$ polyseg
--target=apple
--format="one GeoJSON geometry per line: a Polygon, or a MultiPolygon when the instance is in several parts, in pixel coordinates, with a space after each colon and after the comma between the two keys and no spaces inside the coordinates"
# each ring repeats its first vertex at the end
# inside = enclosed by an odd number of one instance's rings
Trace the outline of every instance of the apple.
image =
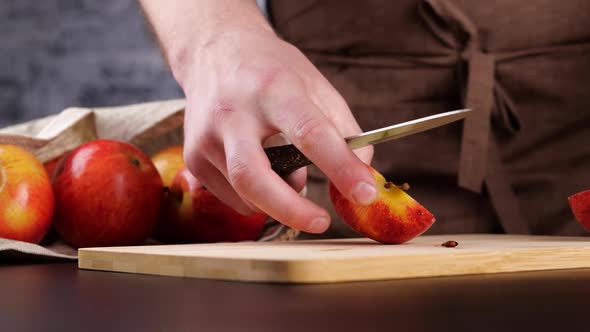
{"type": "Polygon", "coordinates": [[[202,186],[199,180],[193,176],[187,168],[183,168],[174,178],[171,185],[166,199],[154,234],[154,238],[166,243],[200,243],[223,242],[253,241],[258,239],[262,232],[267,216],[261,212],[248,216],[242,215],[221,201],[212,193],[202,186]]]}
{"type": "Polygon", "coordinates": [[[56,171],[53,181],[56,203],[56,217],[54,222],[56,231],[64,241],[74,247],[139,245],[148,238],[154,229],[163,197],[163,186],[161,178],[151,160],[145,153],[129,143],[104,139],[97,139],[81,145],[67,155],[56,171]]]}
{"type": "Polygon", "coordinates": [[[9,144],[0,144],[0,237],[38,244],[49,230],[54,212],[54,195],[49,177],[42,163],[31,153],[17,146],[9,144]]]}
{"type": "Polygon", "coordinates": [[[377,170],[367,165],[375,179],[378,190],[377,199],[369,205],[360,205],[348,199],[329,181],[329,190],[330,198],[337,214],[354,230],[360,234],[382,243],[389,244],[400,244],[408,241],[420,235],[430,228],[435,221],[433,214],[409,195],[401,188],[388,181],[377,170]]]}
{"type": "Polygon", "coordinates": [[[179,171],[183,169],[185,165],[183,158],[183,147],[180,145],[175,145],[163,149],[159,151],[154,155],[152,156],[152,160],[162,179],[164,186],[169,187],[171,184],[173,179],[179,171]]]}
{"type": "Polygon", "coordinates": [[[570,208],[576,219],[586,230],[590,231],[590,189],[574,194],[568,197],[570,208]]]}

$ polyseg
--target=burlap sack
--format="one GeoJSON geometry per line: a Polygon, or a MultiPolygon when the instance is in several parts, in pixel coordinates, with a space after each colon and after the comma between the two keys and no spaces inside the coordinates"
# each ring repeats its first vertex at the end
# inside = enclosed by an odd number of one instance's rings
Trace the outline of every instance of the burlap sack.
{"type": "MultiPolygon", "coordinates": [[[[175,99],[122,106],[98,108],[88,108],[74,107],[66,109],[58,114],[28,122],[0,129],[0,144],[15,144],[33,153],[42,163],[58,158],[67,152],[88,141],[99,138],[111,139],[129,142],[151,155],[163,148],[171,145],[182,144],[183,138],[182,129],[185,103],[184,99],[175,99]]],[[[58,240],[45,240],[39,245],[0,238],[0,262],[46,259],[52,260],[77,259],[77,251],[58,240]]],[[[269,218],[266,228],[259,241],[274,241],[294,239],[299,233],[269,218]]],[[[155,242],[150,239],[148,243],[155,242]]]]}

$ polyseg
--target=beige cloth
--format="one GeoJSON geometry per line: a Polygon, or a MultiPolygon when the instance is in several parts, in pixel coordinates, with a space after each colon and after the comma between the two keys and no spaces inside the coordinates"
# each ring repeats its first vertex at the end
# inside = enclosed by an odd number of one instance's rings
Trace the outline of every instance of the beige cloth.
{"type": "Polygon", "coordinates": [[[62,243],[53,243],[51,246],[47,247],[40,245],[0,238],[0,263],[32,261],[68,261],[77,259],[77,254],[76,250],[62,243]]]}

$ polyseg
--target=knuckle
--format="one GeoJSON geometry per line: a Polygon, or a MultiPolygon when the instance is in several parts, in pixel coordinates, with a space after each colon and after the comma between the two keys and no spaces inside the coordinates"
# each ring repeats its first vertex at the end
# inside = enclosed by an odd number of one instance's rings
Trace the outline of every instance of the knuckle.
{"type": "Polygon", "coordinates": [[[260,70],[254,75],[254,82],[253,86],[255,90],[255,93],[260,100],[273,100],[284,91],[293,91],[297,88],[299,80],[297,76],[291,70],[276,66],[275,67],[271,67],[260,70]]]}
{"type": "Polygon", "coordinates": [[[228,162],[228,178],[233,187],[238,191],[243,191],[248,188],[251,184],[253,180],[253,172],[246,161],[239,159],[229,159],[228,162]]]}
{"type": "Polygon", "coordinates": [[[320,139],[323,134],[323,123],[319,118],[311,116],[304,116],[298,120],[293,128],[293,137],[294,143],[299,145],[303,148],[308,148],[314,145],[320,139]]]}
{"type": "Polygon", "coordinates": [[[233,113],[235,109],[231,103],[226,100],[216,100],[211,107],[210,112],[212,119],[214,125],[217,125],[224,121],[229,115],[233,113]]]}

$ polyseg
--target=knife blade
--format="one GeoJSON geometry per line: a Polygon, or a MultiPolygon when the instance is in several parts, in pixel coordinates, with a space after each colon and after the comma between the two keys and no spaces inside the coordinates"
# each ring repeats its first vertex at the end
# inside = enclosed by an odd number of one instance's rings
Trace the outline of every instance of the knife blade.
{"type": "MultiPolygon", "coordinates": [[[[465,118],[471,111],[471,109],[460,109],[452,111],[445,112],[401,123],[373,130],[344,138],[351,150],[400,138],[422,132],[454,122],[465,118]]],[[[313,164],[307,157],[292,144],[288,144],[264,149],[271,164],[271,168],[280,176],[285,176],[304,166],[313,164]]]]}

